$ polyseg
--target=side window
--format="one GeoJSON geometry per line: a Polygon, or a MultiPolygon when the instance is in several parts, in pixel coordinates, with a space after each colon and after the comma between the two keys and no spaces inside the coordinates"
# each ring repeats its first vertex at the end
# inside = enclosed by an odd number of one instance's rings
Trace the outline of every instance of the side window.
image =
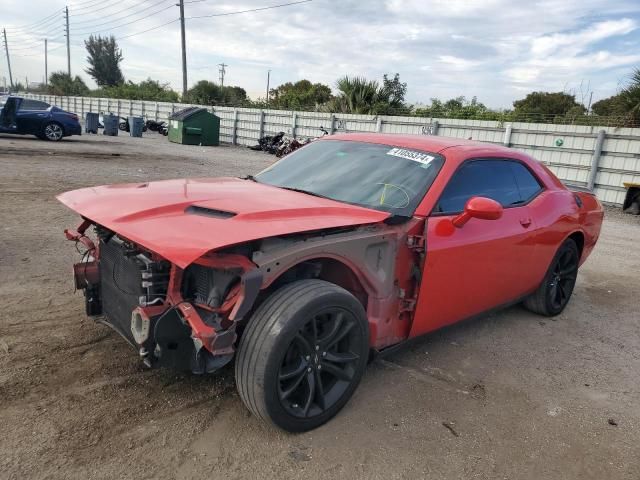
{"type": "Polygon", "coordinates": [[[36,111],[43,111],[48,109],[50,105],[44,102],[39,101],[30,99],[23,99],[20,105],[19,110],[36,111]]]}
{"type": "Polygon", "coordinates": [[[542,189],[541,185],[532,173],[522,164],[518,162],[510,162],[511,164],[513,173],[520,192],[521,197],[523,202],[526,203],[539,193],[542,189]]]}
{"type": "Polygon", "coordinates": [[[481,196],[490,198],[497,201],[504,207],[513,206],[523,202],[512,167],[515,162],[503,160],[474,160],[463,164],[455,173],[445,188],[434,212],[455,213],[462,211],[468,199],[474,196],[481,196]]]}

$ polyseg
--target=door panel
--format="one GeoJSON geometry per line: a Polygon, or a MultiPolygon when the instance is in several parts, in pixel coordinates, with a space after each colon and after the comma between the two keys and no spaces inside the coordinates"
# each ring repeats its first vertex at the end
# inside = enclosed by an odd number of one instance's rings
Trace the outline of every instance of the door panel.
{"type": "Polygon", "coordinates": [[[34,134],[39,133],[44,122],[48,116],[48,112],[42,111],[24,110],[20,109],[17,113],[16,120],[17,128],[20,133],[34,134]]]}
{"type": "Polygon", "coordinates": [[[2,109],[2,115],[0,119],[0,127],[5,131],[14,131],[16,128],[16,112],[18,105],[18,99],[10,97],[6,101],[5,105],[2,109]]]}
{"type": "Polygon", "coordinates": [[[425,333],[456,322],[517,299],[536,288],[536,270],[534,270],[536,226],[528,206],[506,208],[499,220],[484,220],[472,219],[461,228],[455,228],[451,222],[455,215],[432,217],[428,219],[426,234],[426,247],[427,251],[415,314],[410,335],[411,337],[425,333]]]}
{"type": "Polygon", "coordinates": [[[20,133],[36,134],[40,133],[43,125],[50,117],[49,104],[35,100],[29,99],[23,99],[20,104],[17,114],[17,126],[20,133]]]}

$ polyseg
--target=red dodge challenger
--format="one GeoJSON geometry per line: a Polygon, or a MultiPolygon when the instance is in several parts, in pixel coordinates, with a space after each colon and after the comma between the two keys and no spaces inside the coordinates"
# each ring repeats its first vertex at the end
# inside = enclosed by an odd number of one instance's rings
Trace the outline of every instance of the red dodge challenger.
{"type": "Polygon", "coordinates": [[[568,190],[544,165],[522,153],[498,146],[443,137],[370,134],[343,134],[324,137],[291,154],[255,176],[243,178],[187,179],[85,188],[61,194],[58,199],[83,217],[78,229],[65,231],[67,238],[85,247],[82,260],[74,265],[75,285],[85,293],[87,314],[112,327],[136,348],[144,364],[189,369],[197,373],[216,371],[235,358],[235,377],[240,396],[252,413],[288,431],[306,431],[327,422],[346,404],[360,381],[369,358],[407,340],[499,307],[522,301],[529,310],[548,317],[561,313],[570,299],[579,268],[597,243],[604,209],[591,193],[568,190]]]}

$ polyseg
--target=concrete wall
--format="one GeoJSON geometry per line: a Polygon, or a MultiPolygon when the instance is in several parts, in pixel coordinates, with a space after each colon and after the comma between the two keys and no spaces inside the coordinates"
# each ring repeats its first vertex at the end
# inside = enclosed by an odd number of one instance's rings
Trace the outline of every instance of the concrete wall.
{"type": "MultiPolygon", "coordinates": [[[[622,205],[625,193],[623,182],[640,182],[640,128],[596,127],[569,125],[517,123],[505,124],[494,121],[443,119],[415,117],[381,116],[301,112],[206,106],[221,118],[221,141],[242,145],[254,145],[261,136],[283,131],[287,134],[302,138],[319,136],[321,126],[332,132],[372,132],[438,135],[506,145],[525,152],[545,163],[565,182],[588,187],[593,186],[598,198],[607,203],[622,205]],[[596,152],[598,133],[604,131],[600,154],[596,152]],[[594,156],[599,157],[596,167],[592,172],[594,156]]],[[[60,97],[45,95],[29,95],[84,117],[86,112],[109,112],[122,116],[132,115],[165,121],[174,112],[192,105],[84,97],[60,97]]]]}

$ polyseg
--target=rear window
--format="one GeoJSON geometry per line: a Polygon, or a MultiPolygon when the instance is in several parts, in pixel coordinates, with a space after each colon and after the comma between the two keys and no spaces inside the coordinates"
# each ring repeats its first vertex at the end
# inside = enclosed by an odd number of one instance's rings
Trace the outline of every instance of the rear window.
{"type": "Polygon", "coordinates": [[[527,202],[535,196],[542,188],[539,182],[527,168],[522,164],[518,162],[510,162],[512,163],[511,167],[519,190],[523,201],[527,202]]]}
{"type": "Polygon", "coordinates": [[[445,188],[436,206],[435,213],[454,213],[461,212],[469,199],[474,196],[480,196],[490,198],[500,203],[503,207],[507,208],[525,204],[539,193],[543,189],[538,181],[528,169],[521,163],[515,160],[499,159],[474,159],[463,164],[455,173],[445,188]]]}

